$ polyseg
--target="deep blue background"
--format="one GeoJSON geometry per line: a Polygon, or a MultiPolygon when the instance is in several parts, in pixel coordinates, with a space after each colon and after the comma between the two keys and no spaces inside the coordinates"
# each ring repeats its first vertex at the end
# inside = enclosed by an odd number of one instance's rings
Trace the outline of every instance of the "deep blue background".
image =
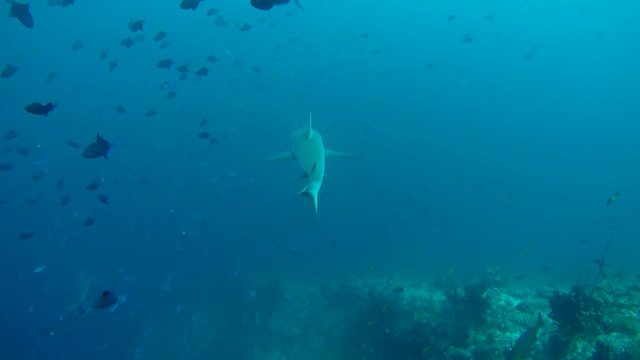
{"type": "MultiPolygon", "coordinates": [[[[0,80],[0,133],[14,128],[21,136],[12,142],[0,140],[0,147],[13,149],[0,162],[13,164],[14,170],[0,173],[0,285],[0,351],[3,359],[84,359],[98,348],[103,359],[134,358],[148,337],[165,343],[167,358],[197,358],[203,330],[197,328],[198,311],[226,311],[257,282],[293,279],[310,283],[357,276],[435,278],[447,274],[469,279],[491,267],[510,275],[526,274],[529,282],[554,284],[592,281],[596,272],[591,260],[599,256],[613,228],[618,231],[608,259],[612,269],[639,273],[640,133],[640,4],[634,1],[415,1],[303,1],[304,12],[292,5],[261,13],[242,1],[204,1],[196,12],[180,10],[176,1],[79,1],[73,8],[52,8],[34,0],[35,29],[29,31],[11,18],[0,18],[0,68],[9,62],[21,67],[15,77],[0,80]],[[287,149],[290,131],[306,125],[309,111],[328,147],[357,154],[357,158],[329,160],[316,218],[308,200],[296,195],[304,184],[296,163],[262,164],[258,160],[287,149]],[[89,298],[108,288],[128,297],[115,313],[99,312],[83,318],[72,314],[84,281],[90,279],[89,298]],[[65,143],[72,139],[85,147],[98,133],[117,144],[110,160],[87,160],[65,143]],[[158,69],[155,62],[168,57],[191,68],[210,67],[209,77],[179,81],[177,72],[158,69]],[[145,19],[145,39],[126,50],[119,42],[130,35],[127,25],[130,19],[145,19]],[[60,106],[47,117],[32,116],[22,109],[32,101],[58,101],[60,106]],[[112,204],[106,208],[83,186],[102,177],[101,193],[109,194],[112,204]],[[151,39],[159,29],[168,32],[171,46],[162,50],[151,39]],[[219,28],[205,11],[215,6],[230,24],[219,28]],[[222,140],[214,145],[196,136],[206,130],[222,140]],[[169,101],[160,86],[166,80],[178,95],[169,101]],[[16,236],[25,229],[36,233],[33,239],[21,241],[16,236]],[[604,203],[617,190],[623,195],[610,207],[604,203]],[[59,196],[71,195],[70,205],[59,208],[59,196]],[[30,179],[38,168],[47,174],[40,182],[30,179]],[[87,215],[97,218],[94,227],[81,226],[87,215]],[[85,47],[74,53],[69,47],[78,39],[85,47]],[[50,71],[59,74],[53,84],[44,83],[50,71]],[[125,116],[112,110],[119,103],[128,109],[125,116]],[[248,33],[238,31],[244,22],[254,25],[248,33]],[[108,62],[115,59],[120,66],[108,73],[108,62]],[[98,61],[99,51],[108,50],[108,60],[98,61]],[[220,58],[215,64],[205,62],[210,53],[220,58]],[[143,116],[151,108],[158,112],[156,119],[143,116]],[[30,150],[26,157],[16,154],[17,147],[30,150]],[[48,266],[42,273],[32,273],[39,264],[48,266]],[[54,186],[58,179],[65,181],[61,191],[54,186]],[[203,117],[209,121],[203,129],[197,125],[203,117]],[[475,41],[461,42],[466,33],[475,41]],[[163,291],[169,277],[172,288],[163,291]]],[[[159,358],[147,349],[137,355],[159,358]]]]}

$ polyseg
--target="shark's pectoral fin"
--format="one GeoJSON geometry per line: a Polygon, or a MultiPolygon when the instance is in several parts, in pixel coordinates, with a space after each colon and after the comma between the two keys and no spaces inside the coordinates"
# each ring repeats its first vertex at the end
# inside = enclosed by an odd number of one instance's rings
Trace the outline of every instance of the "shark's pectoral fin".
{"type": "Polygon", "coordinates": [[[309,198],[313,201],[314,209],[314,210],[317,215],[318,202],[317,198],[319,189],[319,185],[316,181],[312,181],[302,189],[299,193],[299,194],[309,198]]]}
{"type": "Polygon", "coordinates": [[[261,161],[264,162],[269,162],[287,160],[296,160],[296,158],[295,154],[291,151],[287,151],[282,153],[281,153],[263,160],[261,161]]]}
{"type": "Polygon", "coordinates": [[[325,149],[325,158],[340,158],[351,157],[355,157],[355,155],[350,153],[342,152],[329,149],[325,149]]]}

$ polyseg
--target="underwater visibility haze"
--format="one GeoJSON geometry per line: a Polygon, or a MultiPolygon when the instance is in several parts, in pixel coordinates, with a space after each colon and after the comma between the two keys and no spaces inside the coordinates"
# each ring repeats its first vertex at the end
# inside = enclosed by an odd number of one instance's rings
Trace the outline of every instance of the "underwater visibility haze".
{"type": "Polygon", "coordinates": [[[319,0],[4,0],[0,8],[0,210],[0,359],[191,359],[242,360],[369,359],[640,359],[640,3],[633,0],[343,1],[319,0]]]}

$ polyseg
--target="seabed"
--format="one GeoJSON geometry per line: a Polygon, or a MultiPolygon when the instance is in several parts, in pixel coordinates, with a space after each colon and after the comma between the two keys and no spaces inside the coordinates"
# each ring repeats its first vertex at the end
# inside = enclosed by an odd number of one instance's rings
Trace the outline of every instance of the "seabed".
{"type": "Polygon", "coordinates": [[[236,315],[226,321],[214,314],[192,316],[193,325],[183,341],[190,344],[191,353],[186,358],[214,358],[274,360],[295,360],[318,359],[336,360],[423,359],[459,360],[506,359],[574,360],[597,359],[640,359],[640,280],[636,277],[610,276],[596,284],[557,286],[532,285],[527,279],[507,280],[492,270],[474,282],[457,284],[449,278],[433,281],[416,279],[356,278],[317,285],[299,282],[280,283],[258,287],[250,299],[243,299],[236,315]],[[217,334],[238,338],[238,344],[216,340],[217,334]],[[539,313],[542,319],[541,327],[535,326],[539,313]],[[236,348],[222,351],[221,346],[236,348]]]}

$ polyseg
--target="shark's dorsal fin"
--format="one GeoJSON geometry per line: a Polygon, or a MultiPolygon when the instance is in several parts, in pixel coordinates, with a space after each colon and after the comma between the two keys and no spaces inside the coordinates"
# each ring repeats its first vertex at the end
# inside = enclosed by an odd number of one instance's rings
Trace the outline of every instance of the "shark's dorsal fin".
{"type": "Polygon", "coordinates": [[[312,114],[310,111],[309,118],[309,125],[308,134],[307,138],[310,139],[312,134],[312,114]]]}

